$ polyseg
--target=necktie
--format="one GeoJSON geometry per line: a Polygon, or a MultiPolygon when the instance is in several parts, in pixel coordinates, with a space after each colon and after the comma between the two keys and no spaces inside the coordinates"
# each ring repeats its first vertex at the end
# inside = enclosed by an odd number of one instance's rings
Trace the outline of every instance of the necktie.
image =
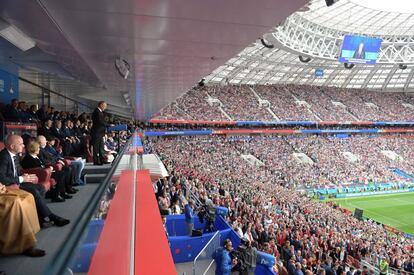
{"type": "Polygon", "coordinates": [[[15,176],[19,176],[21,171],[21,167],[19,159],[19,155],[18,157],[17,155],[13,157],[13,159],[15,167],[15,176]]]}

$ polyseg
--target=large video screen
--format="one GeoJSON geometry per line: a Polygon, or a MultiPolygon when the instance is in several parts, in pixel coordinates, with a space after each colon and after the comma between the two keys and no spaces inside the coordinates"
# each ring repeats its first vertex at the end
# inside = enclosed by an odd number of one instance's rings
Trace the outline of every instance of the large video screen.
{"type": "Polygon", "coordinates": [[[378,58],[380,50],[382,39],[378,38],[374,38],[361,36],[345,35],[343,42],[340,56],[339,61],[354,64],[375,64],[378,58]]]}

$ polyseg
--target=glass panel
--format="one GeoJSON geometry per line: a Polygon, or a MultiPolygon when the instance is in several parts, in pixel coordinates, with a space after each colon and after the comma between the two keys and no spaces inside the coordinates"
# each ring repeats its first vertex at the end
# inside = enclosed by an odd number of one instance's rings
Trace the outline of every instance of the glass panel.
{"type": "Polygon", "coordinates": [[[111,206],[111,202],[116,192],[120,177],[121,171],[130,169],[137,166],[132,164],[136,159],[132,157],[133,151],[131,148],[131,138],[115,160],[106,178],[91,199],[90,204],[85,210],[83,216],[80,217],[77,224],[72,231],[72,233],[65,242],[61,251],[57,256],[49,265],[48,274],[63,274],[61,272],[65,272],[68,274],[86,274],[88,271],[102,231],[104,227],[108,212],[111,206]]]}
{"type": "Polygon", "coordinates": [[[29,106],[35,104],[35,105],[37,104],[39,108],[41,106],[42,98],[42,90],[39,88],[28,83],[23,81],[19,81],[19,99],[20,101],[24,101],[28,104],[26,105],[29,106]]]}

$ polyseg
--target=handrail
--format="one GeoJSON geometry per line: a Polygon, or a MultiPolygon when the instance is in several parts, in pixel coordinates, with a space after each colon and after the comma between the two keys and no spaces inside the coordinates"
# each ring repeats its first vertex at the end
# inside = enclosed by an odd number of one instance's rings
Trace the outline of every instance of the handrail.
{"type": "MultiPolygon", "coordinates": [[[[380,274],[380,269],[370,262],[371,261],[365,260],[361,260],[360,263],[362,266],[364,265],[368,267],[368,269],[369,269],[373,270],[375,274],[380,274]]],[[[402,269],[397,269],[392,267],[388,267],[389,272],[387,273],[391,274],[395,274],[414,275],[414,272],[409,272],[402,269]]]]}
{"type": "Polygon", "coordinates": [[[220,233],[219,229],[211,238],[199,253],[195,258],[193,262],[193,271],[195,275],[195,265],[197,260],[201,255],[204,250],[215,238],[217,234],[221,234],[220,233]]]}
{"type": "Polygon", "coordinates": [[[112,176],[119,165],[120,161],[126,150],[131,144],[132,138],[130,138],[123,148],[121,152],[114,161],[111,167],[102,184],[100,184],[83,213],[76,222],[76,226],[72,229],[71,233],[67,238],[59,251],[47,267],[43,274],[49,275],[64,274],[67,265],[72,258],[72,254],[77,247],[83,235],[83,233],[86,229],[104,193],[108,186],[111,181],[112,176]]]}
{"type": "Polygon", "coordinates": [[[409,275],[413,275],[414,273],[414,272],[410,272],[403,270],[390,267],[389,266],[389,270],[391,270],[391,274],[400,274],[409,275]]]}
{"type": "Polygon", "coordinates": [[[373,270],[375,274],[379,274],[380,272],[379,273],[379,268],[376,267],[369,262],[364,260],[361,260],[360,264],[362,265],[360,266],[364,266],[364,265],[368,267],[368,269],[369,269],[373,270]]]}
{"type": "MultiPolygon", "coordinates": [[[[19,75],[19,80],[43,90],[51,94],[53,94],[59,97],[61,97],[67,100],[74,102],[75,104],[83,106],[89,109],[89,110],[93,110],[95,107],[78,100],[75,99],[64,95],[59,92],[55,91],[43,86],[36,83],[20,76],[19,75]]],[[[129,119],[130,119],[130,117],[112,112],[112,114],[118,117],[129,119]]],[[[111,113],[111,111],[107,112],[110,113],[111,113]]]]}
{"type": "Polygon", "coordinates": [[[204,275],[208,273],[206,272],[208,272],[210,268],[213,264],[215,262],[214,258],[206,269],[204,273],[202,274],[204,275]]]}
{"type": "Polygon", "coordinates": [[[183,185],[185,188],[189,193],[189,194],[192,198],[192,200],[196,202],[196,206],[199,207],[203,204],[202,203],[199,199],[192,191],[187,185],[187,184],[184,183],[183,185]]]}
{"type": "Polygon", "coordinates": [[[22,77],[19,77],[19,81],[20,80],[29,84],[36,87],[46,91],[52,94],[56,95],[65,99],[68,100],[72,101],[77,104],[80,105],[84,106],[92,110],[93,110],[94,107],[77,100],[74,99],[61,94],[58,92],[57,92],[45,87],[31,81],[22,77]]]}

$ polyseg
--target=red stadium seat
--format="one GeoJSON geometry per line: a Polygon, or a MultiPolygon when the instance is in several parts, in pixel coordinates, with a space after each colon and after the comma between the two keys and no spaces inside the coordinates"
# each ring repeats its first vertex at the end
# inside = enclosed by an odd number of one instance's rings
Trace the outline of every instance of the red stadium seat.
{"type": "Polygon", "coordinates": [[[84,147],[86,155],[86,161],[89,162],[93,162],[93,155],[91,149],[90,142],[90,138],[86,138],[84,143],[84,147]]]}
{"type": "Polygon", "coordinates": [[[23,173],[34,174],[37,176],[38,180],[37,184],[42,184],[47,192],[49,189],[57,183],[51,177],[52,172],[51,171],[50,169],[36,168],[30,168],[28,169],[23,169],[23,173]]]}

